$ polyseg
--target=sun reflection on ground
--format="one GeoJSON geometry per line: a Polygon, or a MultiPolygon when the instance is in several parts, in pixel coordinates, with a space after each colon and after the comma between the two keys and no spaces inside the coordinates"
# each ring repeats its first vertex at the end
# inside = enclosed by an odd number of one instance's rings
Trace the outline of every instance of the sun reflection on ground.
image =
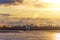
{"type": "Polygon", "coordinates": [[[54,36],[54,40],[60,40],[60,33],[55,33],[54,36]]]}

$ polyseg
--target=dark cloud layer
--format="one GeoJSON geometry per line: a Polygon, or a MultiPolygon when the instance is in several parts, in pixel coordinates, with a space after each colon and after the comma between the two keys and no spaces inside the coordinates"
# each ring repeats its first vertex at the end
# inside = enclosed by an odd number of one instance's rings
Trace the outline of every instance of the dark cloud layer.
{"type": "Polygon", "coordinates": [[[0,0],[0,4],[11,4],[17,2],[22,3],[24,1],[22,0],[0,0]]]}
{"type": "Polygon", "coordinates": [[[8,16],[6,17],[11,16],[13,15],[9,14],[2,14],[1,12],[0,16],[8,16]]]}

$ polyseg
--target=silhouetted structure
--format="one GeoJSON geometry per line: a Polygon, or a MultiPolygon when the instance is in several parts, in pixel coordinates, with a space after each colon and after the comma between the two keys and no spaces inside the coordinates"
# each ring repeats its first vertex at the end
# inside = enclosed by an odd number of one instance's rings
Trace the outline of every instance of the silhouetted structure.
{"type": "Polygon", "coordinates": [[[60,30],[60,27],[52,27],[51,25],[47,26],[42,26],[44,27],[38,26],[40,27],[36,26],[34,28],[32,23],[31,25],[23,25],[23,27],[19,26],[13,26],[9,27],[9,25],[7,26],[3,25],[3,27],[0,27],[0,30],[60,30]]]}

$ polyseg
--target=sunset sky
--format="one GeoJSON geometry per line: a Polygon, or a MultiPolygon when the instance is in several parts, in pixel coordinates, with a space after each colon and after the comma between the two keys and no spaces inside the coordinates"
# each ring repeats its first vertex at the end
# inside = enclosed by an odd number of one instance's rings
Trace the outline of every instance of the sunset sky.
{"type": "Polygon", "coordinates": [[[16,1],[18,0],[14,1],[16,5],[14,5],[13,2],[11,2],[12,4],[9,4],[10,1],[13,1],[11,0],[7,1],[7,0],[6,1],[2,0],[0,0],[0,5],[1,3],[0,8],[0,15],[1,13],[4,17],[6,13],[7,14],[10,14],[11,17],[16,17],[20,18],[23,17],[28,18],[26,17],[33,18],[60,18],[60,0],[23,0],[21,4],[20,0],[16,1]],[[18,1],[19,1],[19,2],[18,3],[18,1]],[[18,4],[18,5],[17,6],[17,4],[18,4]],[[12,15],[14,16],[11,16],[12,15]]]}

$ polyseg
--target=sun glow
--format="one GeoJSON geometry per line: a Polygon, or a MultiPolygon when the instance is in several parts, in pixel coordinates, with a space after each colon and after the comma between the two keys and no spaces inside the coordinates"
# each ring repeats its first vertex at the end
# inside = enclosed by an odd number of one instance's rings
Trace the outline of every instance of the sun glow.
{"type": "Polygon", "coordinates": [[[42,2],[48,3],[48,7],[56,8],[60,8],[60,0],[43,0],[42,2]]]}
{"type": "Polygon", "coordinates": [[[60,33],[56,33],[55,36],[55,40],[60,40],[60,33]]]}
{"type": "Polygon", "coordinates": [[[43,0],[43,2],[53,3],[60,4],[60,0],[43,0]]]}

